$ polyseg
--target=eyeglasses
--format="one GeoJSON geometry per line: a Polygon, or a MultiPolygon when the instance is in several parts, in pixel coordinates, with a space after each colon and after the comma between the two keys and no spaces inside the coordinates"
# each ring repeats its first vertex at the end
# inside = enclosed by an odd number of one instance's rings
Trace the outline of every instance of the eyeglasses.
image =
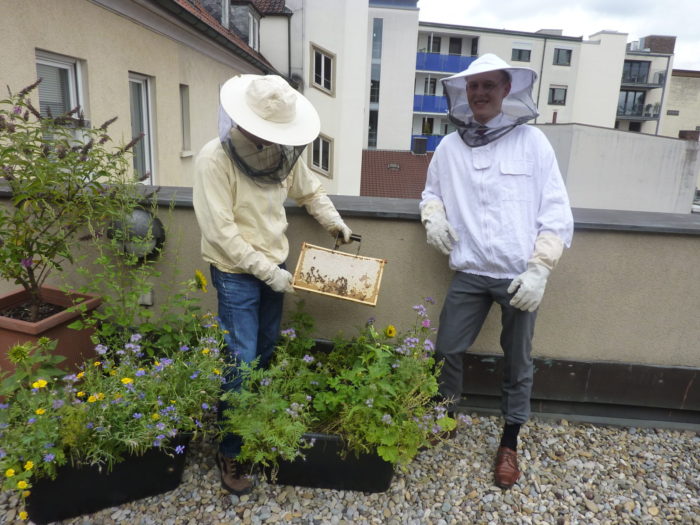
{"type": "Polygon", "coordinates": [[[499,86],[503,84],[503,82],[484,81],[484,82],[471,81],[466,83],[467,91],[477,91],[480,87],[483,92],[489,93],[499,86]]]}

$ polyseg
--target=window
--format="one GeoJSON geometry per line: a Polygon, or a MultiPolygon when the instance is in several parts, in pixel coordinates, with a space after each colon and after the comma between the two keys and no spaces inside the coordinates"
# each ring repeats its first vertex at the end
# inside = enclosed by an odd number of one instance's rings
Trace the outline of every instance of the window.
{"type": "Polygon", "coordinates": [[[642,91],[621,91],[619,95],[618,104],[618,115],[629,116],[642,116],[645,100],[645,93],[642,91]]]}
{"type": "Polygon", "coordinates": [[[43,116],[51,115],[56,116],[63,114],[81,104],[79,73],[80,73],[77,60],[44,52],[37,52],[36,59],[36,66],[37,76],[43,80],[38,86],[40,111],[43,116]]]}
{"type": "Polygon", "coordinates": [[[566,101],[567,87],[550,87],[549,89],[548,104],[553,105],[565,105],[566,101]]]}
{"type": "Polygon", "coordinates": [[[335,56],[326,52],[315,46],[312,46],[312,85],[327,92],[332,95],[334,94],[334,64],[335,56]]]}
{"type": "Polygon", "coordinates": [[[667,110],[667,115],[672,116],[679,116],[680,113],[679,110],[667,110]]]}
{"type": "Polygon", "coordinates": [[[332,155],[332,141],[323,135],[319,135],[314,141],[312,147],[312,167],[319,171],[324,175],[328,177],[331,177],[332,155]]]}
{"type": "Polygon", "coordinates": [[[229,10],[230,0],[201,0],[202,7],[224,26],[224,27],[229,28],[229,10]]]}
{"type": "Polygon", "coordinates": [[[372,59],[381,59],[382,48],[383,18],[374,18],[373,21],[372,53],[372,59]]]}
{"type": "Polygon", "coordinates": [[[149,184],[154,184],[151,140],[152,142],[151,121],[151,95],[150,90],[151,82],[148,77],[130,72],[129,77],[129,84],[131,119],[131,129],[133,138],[143,135],[142,139],[136,144],[133,150],[133,164],[135,176],[139,181],[149,184]]]}
{"type": "Polygon", "coordinates": [[[249,26],[248,43],[250,47],[257,51],[259,50],[259,19],[251,12],[248,13],[249,19],[249,26]]]}
{"type": "Polygon", "coordinates": [[[369,113],[368,134],[368,148],[371,149],[376,148],[377,144],[378,115],[378,111],[375,109],[371,109],[369,113]]]}
{"type": "Polygon", "coordinates": [[[556,65],[569,66],[571,63],[572,50],[570,49],[554,48],[554,59],[553,64],[556,65]]]}
{"type": "Polygon", "coordinates": [[[434,119],[430,117],[425,117],[422,121],[422,134],[425,135],[431,135],[433,134],[434,124],[434,119]]]}
{"type": "Polygon", "coordinates": [[[512,51],[511,61],[515,61],[526,62],[530,62],[531,58],[531,50],[525,49],[518,49],[514,48],[512,51]]]}
{"type": "Polygon", "coordinates": [[[181,156],[187,156],[191,155],[191,141],[190,118],[189,85],[180,84],[180,96],[181,118],[182,137],[181,152],[181,156]]]}
{"type": "Polygon", "coordinates": [[[441,39],[440,37],[432,36],[432,34],[429,38],[429,52],[434,53],[440,53],[441,45],[441,39]]]}
{"type": "Polygon", "coordinates": [[[462,39],[458,38],[450,37],[449,42],[449,55],[461,55],[462,51],[462,39]]]}
{"type": "Polygon", "coordinates": [[[624,61],[623,70],[622,82],[627,83],[646,83],[648,79],[650,64],[648,61],[624,61]]]}
{"type": "Polygon", "coordinates": [[[437,79],[433,78],[426,77],[425,79],[424,92],[425,95],[435,95],[436,93],[436,85],[437,79]]]}

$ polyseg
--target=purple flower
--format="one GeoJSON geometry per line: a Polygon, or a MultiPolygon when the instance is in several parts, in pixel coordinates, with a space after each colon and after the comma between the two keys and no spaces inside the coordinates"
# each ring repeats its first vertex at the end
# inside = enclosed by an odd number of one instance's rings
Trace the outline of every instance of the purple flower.
{"type": "Polygon", "coordinates": [[[134,333],[130,338],[131,343],[135,343],[141,340],[142,339],[142,335],[138,333],[134,333]]]}
{"type": "Polygon", "coordinates": [[[94,423],[90,422],[89,421],[86,425],[87,430],[88,429],[90,429],[94,428],[94,423]]]}
{"type": "Polygon", "coordinates": [[[196,379],[200,373],[199,371],[195,371],[190,377],[190,379],[196,379]]]}
{"type": "Polygon", "coordinates": [[[312,363],[314,360],[315,359],[311,356],[307,354],[308,355],[304,355],[303,360],[307,363],[312,363]]]}
{"type": "Polygon", "coordinates": [[[102,344],[99,344],[95,346],[95,351],[100,355],[104,355],[107,353],[108,349],[109,348],[102,344]]]}
{"type": "Polygon", "coordinates": [[[6,452],[2,449],[0,449],[0,458],[4,458],[6,456],[6,452]]]}
{"type": "Polygon", "coordinates": [[[9,404],[7,403],[0,403],[0,409],[5,409],[9,408],[9,404]]]}
{"type": "Polygon", "coordinates": [[[175,452],[177,454],[183,454],[185,450],[185,446],[183,445],[178,445],[177,447],[176,445],[175,452]]]}
{"type": "Polygon", "coordinates": [[[146,371],[142,369],[138,369],[135,373],[135,376],[140,377],[140,376],[144,376],[146,373],[146,371]]]}
{"type": "Polygon", "coordinates": [[[21,265],[25,268],[31,268],[31,267],[33,263],[33,259],[31,257],[29,258],[25,258],[21,259],[21,265]]]}
{"type": "Polygon", "coordinates": [[[271,384],[272,380],[269,378],[263,378],[260,383],[262,387],[263,386],[267,386],[271,384]]]}
{"type": "Polygon", "coordinates": [[[368,398],[365,402],[366,405],[371,408],[373,407],[373,398],[368,398]]]}
{"type": "Polygon", "coordinates": [[[43,460],[44,462],[49,463],[53,462],[55,458],[55,455],[51,453],[48,453],[43,456],[43,460]]]}
{"type": "Polygon", "coordinates": [[[183,351],[187,351],[189,350],[189,346],[185,345],[181,345],[183,346],[180,346],[179,350],[185,352],[183,351]]]}
{"type": "Polygon", "coordinates": [[[53,409],[57,409],[61,408],[64,404],[64,401],[60,399],[56,399],[58,400],[54,400],[52,404],[53,409]]]}
{"type": "Polygon", "coordinates": [[[391,425],[393,421],[392,422],[392,418],[390,414],[384,414],[381,419],[382,419],[382,422],[388,425],[391,425]]]}
{"type": "Polygon", "coordinates": [[[13,109],[13,114],[18,115],[20,115],[22,112],[22,108],[19,106],[14,106],[13,109]]]}
{"type": "Polygon", "coordinates": [[[284,336],[292,340],[296,338],[296,333],[294,328],[291,328],[284,330],[280,333],[284,336]]]}
{"type": "Polygon", "coordinates": [[[207,410],[210,408],[208,404],[205,402],[206,403],[202,403],[201,406],[202,409],[207,410]]]}
{"type": "Polygon", "coordinates": [[[134,413],[132,417],[135,419],[139,419],[143,417],[143,415],[142,414],[137,412],[138,413],[134,413]]]}
{"type": "Polygon", "coordinates": [[[36,420],[36,418],[32,417],[28,419],[27,423],[29,424],[33,424],[36,420]]]}
{"type": "Polygon", "coordinates": [[[424,305],[420,304],[422,305],[416,305],[412,307],[418,314],[418,315],[422,317],[426,317],[427,315],[427,311],[424,305]]]}
{"type": "Polygon", "coordinates": [[[430,319],[426,318],[424,319],[423,319],[421,323],[422,327],[427,328],[431,327],[431,323],[430,319]]]}

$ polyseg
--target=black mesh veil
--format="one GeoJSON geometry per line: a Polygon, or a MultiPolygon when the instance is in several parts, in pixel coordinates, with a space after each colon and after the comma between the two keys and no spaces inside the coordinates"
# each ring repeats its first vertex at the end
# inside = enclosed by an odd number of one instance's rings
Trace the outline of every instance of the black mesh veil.
{"type": "Polygon", "coordinates": [[[235,123],[225,111],[220,106],[219,113],[219,135],[222,145],[228,156],[243,173],[258,182],[265,184],[274,184],[282,182],[291,172],[298,159],[307,145],[297,146],[292,146],[270,143],[263,145],[257,145],[244,137],[239,131],[235,123]]]}

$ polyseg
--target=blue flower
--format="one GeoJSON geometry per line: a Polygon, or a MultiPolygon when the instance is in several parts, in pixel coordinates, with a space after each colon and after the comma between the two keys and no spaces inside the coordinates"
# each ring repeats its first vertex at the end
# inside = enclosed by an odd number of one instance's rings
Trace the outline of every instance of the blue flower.
{"type": "Polygon", "coordinates": [[[134,413],[132,417],[135,419],[139,419],[143,417],[143,415],[142,414],[137,412],[138,413],[134,413]]]}
{"type": "Polygon", "coordinates": [[[177,454],[183,454],[185,451],[185,446],[183,445],[178,445],[177,447],[176,445],[175,452],[177,454]]]}
{"type": "Polygon", "coordinates": [[[48,453],[43,456],[43,460],[44,462],[49,463],[53,462],[55,458],[55,455],[51,453],[48,453]]]}
{"type": "Polygon", "coordinates": [[[108,347],[102,344],[99,344],[95,346],[95,350],[97,354],[101,355],[105,355],[107,353],[108,349],[108,347]]]}

